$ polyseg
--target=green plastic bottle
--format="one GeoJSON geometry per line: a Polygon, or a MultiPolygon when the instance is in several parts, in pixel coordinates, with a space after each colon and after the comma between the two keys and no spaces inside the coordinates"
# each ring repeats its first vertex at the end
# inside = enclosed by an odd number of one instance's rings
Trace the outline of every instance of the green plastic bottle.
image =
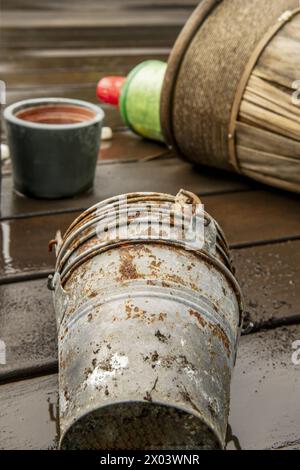
{"type": "Polygon", "coordinates": [[[163,142],[164,140],[161,129],[160,118],[160,97],[167,64],[164,62],[156,60],[149,60],[141,63],[132,70],[127,77],[128,78],[117,76],[106,77],[100,80],[97,86],[97,95],[100,101],[114,105],[119,107],[122,118],[125,124],[131,128],[134,132],[144,137],[154,140],[163,142]]]}

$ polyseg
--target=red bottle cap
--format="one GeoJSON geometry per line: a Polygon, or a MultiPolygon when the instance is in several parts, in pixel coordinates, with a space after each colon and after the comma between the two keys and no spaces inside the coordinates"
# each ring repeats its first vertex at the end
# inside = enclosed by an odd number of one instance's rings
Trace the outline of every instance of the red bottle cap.
{"type": "Polygon", "coordinates": [[[117,106],[119,103],[119,99],[121,92],[122,87],[127,77],[117,76],[108,76],[110,77],[105,77],[100,80],[97,85],[96,95],[101,102],[109,103],[109,104],[117,106]]]}

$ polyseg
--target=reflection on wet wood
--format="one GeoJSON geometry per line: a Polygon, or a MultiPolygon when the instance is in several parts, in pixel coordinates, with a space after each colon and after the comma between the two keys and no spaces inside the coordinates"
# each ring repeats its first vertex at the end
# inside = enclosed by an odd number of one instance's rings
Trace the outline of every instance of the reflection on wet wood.
{"type": "MultiPolygon", "coordinates": [[[[300,237],[300,219],[295,217],[295,213],[299,210],[299,201],[289,196],[284,197],[261,191],[254,192],[241,192],[224,194],[217,196],[206,196],[202,198],[207,211],[213,215],[223,228],[229,242],[233,246],[253,244],[266,240],[270,240],[274,242],[282,237],[300,237]],[[285,224],[281,224],[284,218],[285,224]]],[[[48,242],[55,234],[58,229],[65,230],[81,211],[69,213],[8,220],[1,221],[0,258],[0,278],[14,275],[18,273],[27,273],[40,270],[52,269],[54,265],[54,258],[47,250],[48,242]]],[[[156,180],[149,170],[150,163],[138,165],[140,172],[135,171],[135,177],[141,174],[141,179],[132,180],[132,164],[128,164],[126,174],[124,165],[116,165],[102,166],[106,176],[106,181],[112,181],[111,175],[115,175],[115,187],[110,183],[109,187],[104,181],[99,187],[110,191],[110,196],[119,193],[125,193],[131,190],[138,191],[156,191],[176,193],[181,187],[194,191],[199,188],[197,175],[190,179],[188,184],[183,182],[182,165],[167,168],[168,161],[162,162],[156,180]],[[171,178],[163,180],[163,166],[171,178]],[[174,173],[178,180],[178,187],[174,183],[174,173]],[[116,175],[121,166],[123,171],[116,175]],[[133,182],[127,187],[128,180],[133,182]]],[[[103,195],[102,199],[109,196],[103,195]]]]}
{"type": "Polygon", "coordinates": [[[113,133],[112,139],[101,143],[99,158],[101,160],[135,161],[144,160],[149,160],[165,156],[174,157],[169,149],[163,144],[145,139],[142,138],[131,131],[124,128],[124,130],[113,133]]]}
{"type": "Polygon", "coordinates": [[[154,0],[150,2],[138,1],[118,1],[114,0],[97,2],[90,0],[85,2],[84,7],[77,1],[43,2],[43,8],[37,1],[26,4],[14,0],[3,2],[2,6],[4,47],[36,47],[37,45],[41,48],[53,47],[53,41],[57,47],[64,47],[68,45],[74,47],[119,46],[129,45],[135,47],[137,43],[141,45],[172,44],[183,25],[197,3],[196,0],[177,2],[171,1],[158,2],[154,0]],[[20,32],[26,30],[26,34],[20,32]]]}
{"type": "MultiPolygon", "coordinates": [[[[299,391],[300,383],[299,367],[292,363],[292,342],[300,337],[300,326],[293,326],[242,337],[232,384],[231,409],[229,420],[228,449],[260,449],[299,448],[300,424],[299,391]]],[[[54,448],[57,444],[57,375],[51,375],[0,386],[0,400],[2,404],[0,412],[0,449],[41,449],[54,448]]]]}
{"type": "Polygon", "coordinates": [[[258,328],[260,324],[272,323],[284,318],[292,318],[298,315],[300,322],[300,241],[290,242],[251,248],[236,250],[232,252],[234,262],[236,269],[236,274],[245,297],[245,316],[249,318],[258,328]]]}
{"type": "Polygon", "coordinates": [[[6,348],[6,365],[0,365],[0,379],[9,372],[16,370],[20,373],[23,367],[32,367],[42,365],[57,359],[57,339],[55,313],[54,311],[51,292],[47,288],[47,279],[4,285],[0,286],[0,323],[1,339],[5,342],[6,348]]]}
{"type": "Polygon", "coordinates": [[[28,219],[16,220],[1,222],[1,227],[0,244],[1,248],[0,261],[0,277],[12,276],[18,273],[26,273],[41,270],[53,269],[55,261],[53,254],[49,253],[48,248],[49,240],[55,236],[56,230],[60,228],[64,231],[76,217],[76,213],[71,214],[55,215],[44,217],[36,217],[28,219]]]}
{"type": "MultiPolygon", "coordinates": [[[[211,170],[196,170],[189,163],[183,162],[177,158],[159,159],[149,161],[143,161],[136,163],[108,163],[104,162],[97,166],[94,188],[92,193],[84,194],[68,199],[51,201],[31,199],[16,195],[13,191],[13,185],[11,177],[5,176],[2,182],[2,217],[8,218],[23,214],[86,208],[106,198],[120,194],[137,191],[156,191],[176,194],[183,187],[198,194],[203,195],[233,191],[244,190],[249,188],[248,182],[234,175],[226,174],[211,170]]],[[[135,158],[152,155],[162,148],[157,145],[147,144],[147,151],[143,150],[139,144],[134,148],[132,144],[132,154],[135,158]]],[[[115,154],[113,148],[106,150],[106,156],[115,154]]],[[[128,156],[131,152],[127,146],[128,156]]]]}
{"type": "Polygon", "coordinates": [[[230,244],[235,246],[256,244],[260,241],[275,241],[282,238],[288,239],[300,236],[300,219],[299,215],[300,207],[300,196],[287,193],[269,190],[259,190],[254,192],[248,192],[228,194],[223,196],[219,195],[202,198],[208,212],[219,222],[227,237],[230,244]]]}
{"type": "Polygon", "coordinates": [[[56,418],[58,416],[57,401],[57,375],[52,375],[36,379],[26,380],[6,385],[0,386],[0,400],[1,404],[0,415],[0,425],[1,429],[0,438],[0,449],[8,450],[13,449],[19,450],[26,449],[52,449],[57,447],[57,434],[58,428],[56,418]]]}
{"type": "MultiPolygon", "coordinates": [[[[300,365],[294,365],[292,361],[293,350],[292,343],[300,338],[300,325],[289,327],[285,327],[259,333],[242,338],[240,345],[236,367],[233,378],[231,396],[231,411],[229,419],[232,433],[237,439],[242,449],[262,449],[299,448],[300,430],[300,413],[299,400],[300,378],[300,365]]],[[[228,449],[235,449],[234,442],[229,442],[228,449]]]]}

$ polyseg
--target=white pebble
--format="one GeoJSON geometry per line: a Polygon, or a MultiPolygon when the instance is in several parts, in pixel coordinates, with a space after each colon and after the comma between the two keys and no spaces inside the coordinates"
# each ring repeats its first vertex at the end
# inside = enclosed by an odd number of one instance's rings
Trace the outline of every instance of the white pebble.
{"type": "Polygon", "coordinates": [[[2,142],[1,147],[1,159],[4,160],[8,159],[10,155],[9,148],[7,144],[3,144],[2,142]]]}
{"type": "Polygon", "coordinates": [[[111,140],[113,135],[112,129],[109,127],[103,127],[102,130],[101,134],[101,138],[103,141],[107,140],[111,140]]]}

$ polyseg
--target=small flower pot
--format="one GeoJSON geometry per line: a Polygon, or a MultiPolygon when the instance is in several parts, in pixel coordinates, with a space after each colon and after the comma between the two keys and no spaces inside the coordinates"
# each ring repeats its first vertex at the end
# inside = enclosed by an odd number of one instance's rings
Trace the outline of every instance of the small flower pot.
{"type": "Polygon", "coordinates": [[[6,123],[8,143],[12,160],[15,190],[29,197],[44,198],[57,198],[70,197],[82,192],[90,190],[93,184],[97,159],[100,143],[102,123],[104,118],[104,112],[97,106],[87,102],[73,99],[44,98],[21,101],[7,107],[4,111],[4,116],[6,123]]]}

